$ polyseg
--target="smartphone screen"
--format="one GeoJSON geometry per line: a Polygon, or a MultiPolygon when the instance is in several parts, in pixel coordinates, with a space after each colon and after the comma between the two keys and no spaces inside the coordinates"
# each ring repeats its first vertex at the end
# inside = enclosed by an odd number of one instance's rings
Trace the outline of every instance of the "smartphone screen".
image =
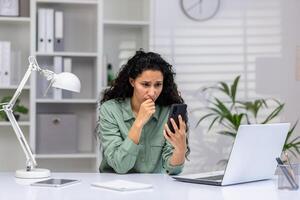
{"type": "Polygon", "coordinates": [[[173,126],[170,120],[170,118],[173,118],[179,129],[179,121],[178,117],[180,114],[182,118],[185,123],[187,120],[187,105],[185,104],[172,104],[170,110],[167,124],[170,129],[174,134],[175,132],[173,126]]]}

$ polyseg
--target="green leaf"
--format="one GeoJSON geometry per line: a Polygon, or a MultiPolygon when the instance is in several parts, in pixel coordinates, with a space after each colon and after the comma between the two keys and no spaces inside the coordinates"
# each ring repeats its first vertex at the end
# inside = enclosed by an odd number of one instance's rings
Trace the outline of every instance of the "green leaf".
{"type": "Polygon", "coordinates": [[[208,131],[210,131],[217,119],[218,121],[219,117],[218,115],[217,118],[216,116],[210,125],[208,129],[208,131]]]}
{"type": "Polygon", "coordinates": [[[269,116],[268,114],[268,117],[261,123],[264,124],[265,124],[270,121],[274,118],[280,113],[283,108],[284,104],[281,104],[273,110],[269,116]]]}
{"type": "MultiPolygon", "coordinates": [[[[12,110],[13,110],[13,113],[17,113],[26,114],[28,113],[28,108],[24,107],[26,106],[20,105],[20,99],[17,99],[14,106],[12,110]]],[[[1,103],[7,103],[11,100],[12,96],[4,96],[3,98],[2,96],[1,103]]],[[[6,117],[6,113],[5,115],[4,111],[0,111],[0,118],[5,119],[6,117]]]]}
{"type": "Polygon", "coordinates": [[[197,122],[196,127],[199,126],[200,123],[207,118],[216,114],[212,113],[208,113],[210,114],[207,114],[200,118],[201,119],[197,122]]]}
{"type": "Polygon", "coordinates": [[[234,138],[236,137],[236,132],[224,131],[219,131],[221,132],[217,132],[220,134],[230,136],[234,138]]]}
{"type": "Polygon", "coordinates": [[[231,96],[233,103],[234,104],[236,100],[236,94],[239,81],[240,77],[241,76],[237,76],[234,81],[231,87],[231,96]]]}
{"type": "Polygon", "coordinates": [[[293,132],[298,123],[298,119],[296,122],[288,132],[285,142],[285,145],[287,143],[293,132]]]}
{"type": "Polygon", "coordinates": [[[222,91],[230,97],[230,91],[228,85],[224,82],[220,82],[220,83],[222,87],[219,89],[222,91]]]}
{"type": "Polygon", "coordinates": [[[300,142],[296,142],[300,139],[300,136],[299,136],[295,138],[290,142],[290,143],[298,145],[300,144],[300,142]]]}
{"type": "Polygon", "coordinates": [[[216,106],[220,109],[221,112],[222,110],[222,114],[225,115],[230,115],[231,114],[228,108],[217,98],[214,99],[217,101],[217,104],[213,104],[216,106]]]}
{"type": "Polygon", "coordinates": [[[23,114],[27,114],[28,113],[28,109],[26,107],[22,106],[21,107],[20,105],[16,107],[14,111],[15,112],[22,113],[23,114]]]}

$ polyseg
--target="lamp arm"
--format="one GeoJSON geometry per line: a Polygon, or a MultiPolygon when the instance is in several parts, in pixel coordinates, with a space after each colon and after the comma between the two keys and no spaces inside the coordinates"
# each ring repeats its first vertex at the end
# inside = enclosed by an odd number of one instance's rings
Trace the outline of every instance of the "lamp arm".
{"type": "Polygon", "coordinates": [[[14,106],[23,89],[31,74],[33,70],[29,67],[26,72],[18,87],[13,96],[7,105],[11,106],[11,108],[14,106]]]}
{"type": "Polygon", "coordinates": [[[33,168],[37,166],[37,163],[27,142],[22,131],[19,126],[13,114],[13,113],[12,109],[8,108],[7,109],[7,105],[4,106],[4,110],[13,128],[18,140],[25,154],[27,160],[26,163],[26,169],[27,171],[31,171],[33,168]]]}
{"type": "Polygon", "coordinates": [[[26,165],[27,167],[27,171],[29,171],[34,168],[37,164],[35,159],[29,146],[25,138],[23,133],[18,124],[13,114],[13,108],[24,87],[30,76],[33,70],[34,71],[39,71],[41,70],[37,63],[36,59],[32,56],[30,56],[28,60],[30,64],[29,65],[27,70],[16,91],[11,99],[7,104],[3,105],[2,106],[3,109],[12,125],[12,126],[21,146],[26,156],[27,161],[26,165]]]}
{"type": "Polygon", "coordinates": [[[40,71],[41,69],[37,63],[36,59],[32,56],[31,55],[28,59],[29,61],[29,65],[27,70],[16,91],[10,101],[7,105],[14,106],[14,105],[21,93],[32,72],[33,71],[40,71]]]}

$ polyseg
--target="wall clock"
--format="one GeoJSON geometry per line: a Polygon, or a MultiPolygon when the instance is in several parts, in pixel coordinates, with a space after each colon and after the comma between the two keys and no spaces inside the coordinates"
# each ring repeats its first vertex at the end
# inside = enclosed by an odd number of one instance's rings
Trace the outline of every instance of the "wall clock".
{"type": "Polygon", "coordinates": [[[220,8],[220,1],[222,0],[180,0],[181,8],[184,14],[190,19],[197,21],[203,21],[208,20],[212,18],[216,15],[220,8]]]}

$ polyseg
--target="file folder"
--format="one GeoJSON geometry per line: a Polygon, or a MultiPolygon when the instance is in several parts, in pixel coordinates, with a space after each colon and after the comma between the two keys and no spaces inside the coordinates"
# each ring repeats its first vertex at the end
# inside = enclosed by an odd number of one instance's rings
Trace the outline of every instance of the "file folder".
{"type": "Polygon", "coordinates": [[[4,86],[9,86],[10,84],[10,78],[11,74],[10,71],[11,63],[10,65],[11,57],[11,43],[7,41],[2,41],[1,49],[1,59],[2,77],[2,81],[1,85],[4,86]]]}
{"type": "Polygon", "coordinates": [[[46,36],[47,40],[46,45],[46,52],[48,53],[52,53],[54,50],[54,41],[53,43],[54,37],[54,10],[52,9],[46,9],[46,36]]]}
{"type": "Polygon", "coordinates": [[[43,53],[47,52],[46,51],[46,9],[44,9],[40,8],[39,10],[38,8],[38,42],[37,40],[38,48],[38,52],[43,53]]]}
{"type": "Polygon", "coordinates": [[[61,11],[56,11],[55,14],[55,33],[54,46],[54,50],[57,51],[63,51],[64,49],[63,31],[63,25],[64,27],[63,20],[63,12],[61,11]]]}
{"type": "MultiPolygon", "coordinates": [[[[70,58],[64,58],[63,61],[63,66],[64,70],[62,71],[66,72],[70,72],[71,74],[72,70],[72,59],[70,58]]],[[[72,94],[73,92],[65,90],[63,90],[62,93],[62,98],[65,99],[70,99],[72,98],[72,94]]]]}
{"type": "MultiPolygon", "coordinates": [[[[62,72],[62,57],[60,56],[55,56],[54,59],[54,72],[57,73],[57,74],[62,72]]],[[[62,90],[57,88],[53,88],[53,96],[55,100],[61,100],[62,98],[62,90]]]]}
{"type": "Polygon", "coordinates": [[[0,86],[2,86],[2,81],[3,77],[2,79],[3,74],[2,63],[2,43],[0,40],[0,86]]]}

